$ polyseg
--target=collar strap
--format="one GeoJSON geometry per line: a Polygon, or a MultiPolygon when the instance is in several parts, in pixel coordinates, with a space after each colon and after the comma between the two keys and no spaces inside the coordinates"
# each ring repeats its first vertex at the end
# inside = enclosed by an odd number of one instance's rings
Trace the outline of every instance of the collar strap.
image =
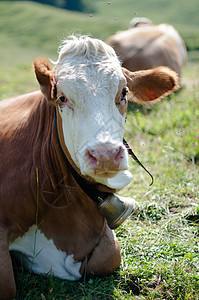
{"type": "Polygon", "coordinates": [[[123,143],[125,146],[127,150],[129,155],[145,170],[149,175],[151,178],[151,182],[149,186],[151,186],[153,184],[154,180],[152,175],[144,166],[139,160],[134,153],[124,138],[123,139],[123,143]]]}
{"type": "Polygon", "coordinates": [[[98,203],[102,201],[100,200],[105,200],[110,193],[106,192],[101,192],[97,190],[95,186],[80,175],[73,167],[65,154],[61,145],[58,133],[57,120],[56,112],[56,108],[54,105],[54,116],[55,128],[59,145],[65,161],[71,172],[74,178],[83,191],[95,202],[98,203]]]}

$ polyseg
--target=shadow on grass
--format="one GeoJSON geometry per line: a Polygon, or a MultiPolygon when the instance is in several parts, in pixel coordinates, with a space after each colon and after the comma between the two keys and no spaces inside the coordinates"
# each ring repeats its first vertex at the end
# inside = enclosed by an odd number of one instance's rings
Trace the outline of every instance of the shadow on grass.
{"type": "Polygon", "coordinates": [[[15,299],[18,300],[24,299],[28,300],[47,299],[79,299],[105,299],[109,300],[114,298],[114,289],[117,289],[119,280],[119,274],[117,269],[113,275],[106,277],[84,278],[79,281],[73,282],[65,280],[62,280],[51,275],[39,275],[31,274],[25,271],[22,266],[19,265],[17,261],[13,258],[13,266],[15,278],[17,289],[17,295],[15,299]]]}

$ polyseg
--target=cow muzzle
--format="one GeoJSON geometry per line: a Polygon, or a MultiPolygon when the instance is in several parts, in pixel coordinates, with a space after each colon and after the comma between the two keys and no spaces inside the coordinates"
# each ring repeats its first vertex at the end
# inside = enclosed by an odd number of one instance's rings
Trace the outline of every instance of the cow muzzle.
{"type": "Polygon", "coordinates": [[[118,171],[125,170],[128,168],[127,156],[125,147],[121,144],[115,144],[107,142],[98,145],[94,147],[87,148],[85,152],[85,157],[86,165],[85,172],[87,168],[87,173],[93,174],[99,177],[111,177],[115,176],[118,171]]]}

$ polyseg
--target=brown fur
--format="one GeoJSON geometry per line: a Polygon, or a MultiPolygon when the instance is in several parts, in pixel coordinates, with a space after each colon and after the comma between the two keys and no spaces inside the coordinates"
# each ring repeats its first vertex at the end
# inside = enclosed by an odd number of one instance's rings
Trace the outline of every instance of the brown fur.
{"type": "Polygon", "coordinates": [[[113,47],[116,53],[122,62],[123,67],[124,67],[131,71],[135,71],[153,68],[159,66],[166,66],[175,71],[180,77],[182,72],[182,68],[184,64],[187,57],[187,53],[185,45],[183,40],[177,32],[176,33],[179,38],[179,44],[181,44],[183,53],[185,59],[183,60],[176,41],[173,37],[169,32],[161,32],[158,30],[158,26],[147,24],[143,24],[145,25],[138,28],[132,28],[125,31],[121,31],[110,37],[106,41],[107,44],[113,47]]]}
{"type": "MultiPolygon", "coordinates": [[[[1,115],[0,122],[0,148],[2,160],[1,159],[0,178],[1,196],[0,225],[6,230],[2,229],[5,238],[3,244],[3,238],[0,247],[0,254],[1,260],[5,261],[6,269],[3,264],[0,264],[0,296],[4,297],[1,292],[4,288],[5,283],[3,278],[1,282],[1,274],[10,279],[6,281],[9,285],[8,294],[13,295],[13,276],[10,269],[11,267],[10,257],[8,251],[8,243],[12,241],[17,237],[24,234],[36,221],[37,196],[36,171],[38,167],[39,179],[39,206],[38,223],[40,229],[48,239],[52,239],[57,247],[68,254],[74,254],[74,259],[79,261],[84,259],[98,243],[104,229],[104,219],[97,209],[97,205],[87,196],[79,188],[70,173],[64,160],[57,140],[53,118],[53,108],[44,97],[40,93],[34,94],[22,96],[12,105],[1,109],[6,100],[0,104],[1,115]]],[[[111,274],[115,267],[109,269],[111,274]]]]}
{"type": "Polygon", "coordinates": [[[171,93],[171,91],[177,91],[179,88],[179,83],[177,74],[173,71],[168,68],[164,67],[158,67],[153,69],[134,72],[131,72],[123,67],[123,72],[127,80],[127,83],[130,91],[133,95],[132,102],[137,102],[140,104],[156,103],[157,102],[171,93]]]}

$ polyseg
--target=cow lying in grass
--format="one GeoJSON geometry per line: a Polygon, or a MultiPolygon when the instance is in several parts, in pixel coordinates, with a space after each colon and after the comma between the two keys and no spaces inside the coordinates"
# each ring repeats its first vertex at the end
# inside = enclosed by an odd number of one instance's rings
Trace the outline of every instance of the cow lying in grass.
{"type": "Polygon", "coordinates": [[[113,232],[109,227],[104,217],[99,211],[97,202],[101,197],[110,195],[130,183],[131,175],[128,171],[128,153],[123,143],[123,135],[127,106],[127,92],[132,93],[137,102],[142,104],[156,102],[178,88],[178,81],[175,73],[167,68],[161,67],[151,70],[132,72],[122,68],[113,49],[101,41],[87,37],[71,37],[66,39],[60,49],[59,56],[52,69],[48,60],[44,58],[37,58],[34,62],[35,74],[42,90],[8,99],[0,102],[0,271],[0,299],[10,299],[15,296],[16,290],[11,260],[9,251],[14,251],[17,256],[21,255],[25,267],[37,274],[52,274],[63,279],[74,280],[80,279],[83,273],[105,275],[112,273],[120,265],[121,257],[119,244],[113,232]]]}

